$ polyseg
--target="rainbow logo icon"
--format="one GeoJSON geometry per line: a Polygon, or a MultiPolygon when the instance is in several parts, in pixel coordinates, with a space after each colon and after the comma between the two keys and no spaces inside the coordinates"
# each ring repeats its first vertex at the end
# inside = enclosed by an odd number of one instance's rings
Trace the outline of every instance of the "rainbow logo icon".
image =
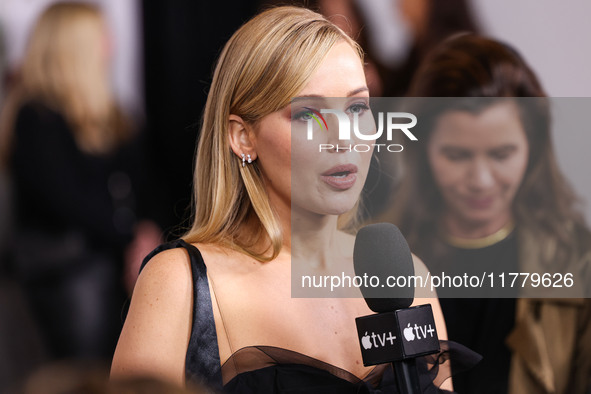
{"type": "Polygon", "coordinates": [[[303,108],[311,112],[311,114],[310,114],[314,120],[318,123],[322,131],[323,127],[321,122],[320,124],[320,119],[321,119],[327,131],[328,128],[327,124],[324,118],[321,114],[321,113],[316,110],[312,109],[314,108],[305,107],[303,108]]]}

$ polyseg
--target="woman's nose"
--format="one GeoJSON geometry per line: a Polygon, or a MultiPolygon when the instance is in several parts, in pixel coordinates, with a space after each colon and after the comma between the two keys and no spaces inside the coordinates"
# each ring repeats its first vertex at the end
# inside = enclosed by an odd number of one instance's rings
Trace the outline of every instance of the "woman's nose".
{"type": "Polygon", "coordinates": [[[480,159],[475,159],[471,164],[468,173],[468,186],[473,189],[485,189],[490,187],[494,185],[495,180],[493,170],[490,165],[486,160],[480,159]]]}
{"type": "Polygon", "coordinates": [[[353,136],[353,132],[351,122],[348,118],[344,117],[339,118],[331,114],[326,118],[328,127],[326,131],[327,135],[327,143],[333,147],[329,152],[340,153],[351,152],[354,148],[356,142],[353,136]]]}

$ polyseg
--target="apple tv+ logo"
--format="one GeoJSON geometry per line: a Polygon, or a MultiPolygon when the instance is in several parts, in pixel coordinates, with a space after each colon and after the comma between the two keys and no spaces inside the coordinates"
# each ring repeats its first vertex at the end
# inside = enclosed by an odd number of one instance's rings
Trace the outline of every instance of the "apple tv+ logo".
{"type": "Polygon", "coordinates": [[[423,326],[418,326],[415,322],[414,327],[411,327],[411,323],[408,323],[407,327],[403,330],[404,338],[408,341],[412,341],[416,339],[418,340],[423,339],[427,339],[429,334],[431,338],[436,334],[435,329],[432,328],[431,324],[423,326]]]}
{"type": "Polygon", "coordinates": [[[431,306],[427,304],[409,308],[402,309],[392,312],[380,313],[357,318],[356,321],[360,344],[364,365],[368,366],[407,359],[438,352],[440,348],[431,306]]]}
{"type": "Polygon", "coordinates": [[[380,346],[386,346],[386,341],[389,341],[390,345],[393,345],[396,338],[396,336],[393,336],[392,332],[388,331],[387,337],[386,333],[378,334],[376,335],[373,331],[370,336],[366,331],[364,336],[361,339],[361,343],[364,349],[371,349],[372,347],[376,348],[380,346]],[[377,342],[376,340],[377,337],[377,342]]]}

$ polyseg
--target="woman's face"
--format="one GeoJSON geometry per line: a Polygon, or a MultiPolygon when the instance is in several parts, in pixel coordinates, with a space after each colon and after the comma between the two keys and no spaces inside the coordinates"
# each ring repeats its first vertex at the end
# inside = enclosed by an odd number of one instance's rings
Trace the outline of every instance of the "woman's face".
{"type": "Polygon", "coordinates": [[[510,102],[503,102],[490,106],[477,115],[462,111],[451,111],[443,114],[438,120],[427,146],[428,158],[435,181],[443,197],[445,205],[445,219],[471,226],[488,227],[493,231],[503,226],[511,217],[512,202],[521,183],[527,166],[529,150],[525,132],[521,123],[516,106],[510,102]]]}
{"type": "MultiPolygon", "coordinates": [[[[364,131],[376,126],[370,112],[366,110],[368,103],[368,93],[362,63],[354,50],[347,42],[340,42],[332,48],[298,96],[304,98],[296,100],[285,108],[262,118],[255,126],[256,150],[268,192],[274,205],[280,203],[295,210],[302,209],[308,212],[324,215],[339,215],[351,209],[358,199],[366,177],[372,152],[359,153],[354,151],[327,149],[320,151],[320,144],[347,146],[359,142],[354,138],[344,141],[338,140],[338,127],[337,116],[330,114],[322,115],[327,124],[321,128],[317,122],[313,121],[313,140],[307,138],[308,123],[313,113],[310,108],[318,112],[322,109],[340,109],[352,118],[354,112],[358,112],[361,129],[370,119],[373,126],[365,127],[364,131]]],[[[375,141],[360,141],[370,145],[375,141]]]]}

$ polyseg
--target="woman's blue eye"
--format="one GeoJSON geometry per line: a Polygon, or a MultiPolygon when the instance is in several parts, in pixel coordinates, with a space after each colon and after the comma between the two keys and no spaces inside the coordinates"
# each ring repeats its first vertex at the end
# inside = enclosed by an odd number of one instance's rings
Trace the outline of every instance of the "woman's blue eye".
{"type": "Polygon", "coordinates": [[[365,103],[357,103],[352,105],[348,108],[348,111],[353,114],[358,113],[356,114],[361,114],[370,109],[369,108],[365,103]]]}
{"type": "Polygon", "coordinates": [[[310,111],[309,111],[305,110],[307,111],[302,111],[295,114],[292,118],[294,120],[304,120],[306,121],[312,119],[313,115],[314,114],[310,111]]]}

